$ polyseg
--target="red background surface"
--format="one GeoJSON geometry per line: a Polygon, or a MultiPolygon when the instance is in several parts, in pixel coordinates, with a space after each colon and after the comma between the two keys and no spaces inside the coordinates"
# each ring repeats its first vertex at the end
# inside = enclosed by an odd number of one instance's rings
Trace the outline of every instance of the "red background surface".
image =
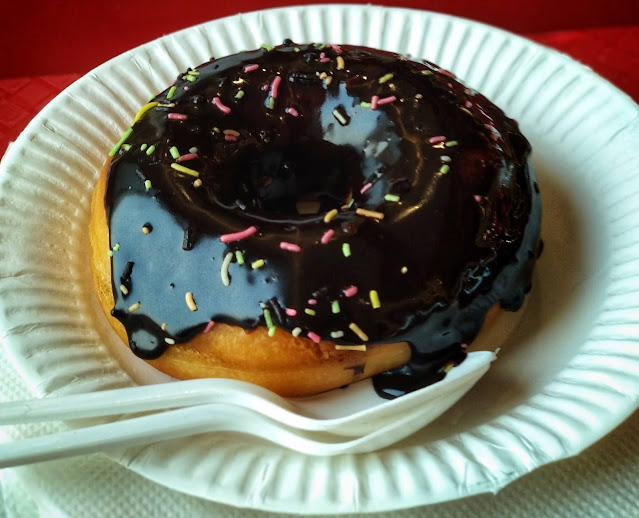
{"type": "MultiPolygon", "coordinates": [[[[66,73],[84,73],[106,60],[147,41],[194,24],[225,16],[254,10],[296,4],[289,0],[208,0],[132,0],[127,2],[90,0],[6,0],[3,4],[0,22],[0,77],[14,77],[66,73]]],[[[381,4],[438,11],[477,20],[523,34],[552,31],[639,24],[639,0],[403,0],[396,2],[380,0],[381,4]]],[[[298,3],[331,3],[326,1],[304,0],[298,3]]],[[[348,3],[368,3],[353,1],[348,3]]]]}

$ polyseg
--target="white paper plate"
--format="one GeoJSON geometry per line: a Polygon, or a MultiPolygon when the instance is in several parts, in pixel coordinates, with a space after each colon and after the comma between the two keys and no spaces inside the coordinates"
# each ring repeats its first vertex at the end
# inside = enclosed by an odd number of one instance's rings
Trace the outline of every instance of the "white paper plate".
{"type": "Polygon", "coordinates": [[[178,72],[211,58],[285,39],[362,44],[423,57],[451,70],[469,85],[483,92],[518,120],[534,147],[533,160],[542,190],[544,253],[538,264],[527,308],[513,332],[494,338],[504,348],[497,363],[472,392],[434,424],[392,448],[377,453],[329,458],[309,457],[239,436],[205,435],[114,454],[131,469],[157,482],[201,497],[245,507],[303,513],[328,513],[392,510],[496,490],[538,466],[578,453],[608,432],[639,406],[639,108],[626,96],[581,65],[560,54],[500,30],[452,17],[420,11],[344,5],[276,9],[218,20],[165,37],[116,58],[79,80],[54,100],[30,124],[7,155],[0,179],[0,325],[9,353],[37,394],[72,393],[130,385],[138,374],[121,368],[112,351],[113,335],[94,305],[88,270],[87,233],[90,194],[106,154],[143,102],[174,80],[178,72]]]}

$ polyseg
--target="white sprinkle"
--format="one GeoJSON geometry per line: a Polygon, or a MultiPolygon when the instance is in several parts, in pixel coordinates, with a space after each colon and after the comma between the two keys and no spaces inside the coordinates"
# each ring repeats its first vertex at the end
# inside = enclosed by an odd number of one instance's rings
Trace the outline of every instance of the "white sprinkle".
{"type": "Polygon", "coordinates": [[[163,331],[167,331],[166,330],[168,326],[169,325],[165,322],[161,324],[161,328],[163,331]]]}
{"type": "Polygon", "coordinates": [[[130,292],[129,291],[125,285],[123,283],[121,286],[120,284],[120,289],[122,293],[122,294],[126,295],[130,292]]]}
{"type": "Polygon", "coordinates": [[[185,295],[185,300],[188,307],[191,311],[197,311],[197,306],[194,300],[193,293],[188,291],[185,295]]]}
{"type": "Polygon", "coordinates": [[[348,123],[348,121],[347,120],[339,110],[335,109],[332,113],[333,113],[334,117],[339,121],[341,125],[347,125],[348,123]]]}
{"type": "Polygon", "coordinates": [[[224,258],[221,267],[221,278],[223,285],[227,287],[230,285],[230,281],[228,269],[233,258],[233,252],[228,252],[224,258]]]}
{"type": "Polygon", "coordinates": [[[442,162],[451,162],[451,157],[446,155],[441,155],[440,158],[442,162]]]}
{"type": "Polygon", "coordinates": [[[361,345],[337,345],[336,343],[335,348],[336,350],[340,350],[361,351],[367,351],[367,346],[363,344],[361,345]]]}
{"type": "Polygon", "coordinates": [[[297,337],[301,334],[302,330],[300,327],[295,327],[291,332],[294,337],[297,337]]]}
{"type": "Polygon", "coordinates": [[[128,308],[128,310],[131,314],[132,313],[136,311],[141,307],[141,303],[139,302],[137,302],[133,304],[128,308]]]}
{"type": "Polygon", "coordinates": [[[335,339],[340,338],[344,336],[344,332],[340,330],[341,331],[335,331],[331,332],[331,337],[335,339]]]}
{"type": "Polygon", "coordinates": [[[198,148],[196,147],[191,147],[189,150],[190,153],[196,153],[198,152],[198,148]]]}
{"type": "Polygon", "coordinates": [[[167,338],[164,339],[165,342],[170,345],[174,345],[175,344],[175,340],[167,337],[167,338]]]}

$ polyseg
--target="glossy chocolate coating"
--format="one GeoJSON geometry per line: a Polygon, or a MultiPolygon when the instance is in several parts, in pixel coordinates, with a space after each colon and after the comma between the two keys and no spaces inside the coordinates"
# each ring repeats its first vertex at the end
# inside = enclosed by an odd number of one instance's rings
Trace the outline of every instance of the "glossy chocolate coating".
{"type": "Polygon", "coordinates": [[[360,344],[363,340],[349,326],[354,322],[367,336],[367,345],[407,340],[414,350],[410,364],[374,379],[379,392],[389,398],[442,378],[444,365],[464,360],[462,344],[470,342],[482,326],[487,310],[498,301],[507,309],[518,310],[527,291],[539,244],[540,200],[528,161],[530,147],[513,121],[481,95],[465,88],[448,73],[429,63],[412,61],[391,53],[349,46],[323,48],[287,43],[272,50],[260,49],[211,61],[180,76],[175,84],[153,100],[160,103],[144,113],[111,163],[105,202],[110,226],[115,307],[113,313],[126,327],[132,349],[143,358],[158,357],[172,341],[183,342],[202,330],[210,320],[251,328],[267,324],[263,309],[267,309],[274,325],[342,344],[360,344]],[[220,237],[255,226],[256,234],[225,244],[220,237]],[[233,252],[228,287],[220,280],[223,258],[233,252]],[[170,167],[174,162],[198,172],[202,185],[196,188],[193,176],[170,167]],[[318,213],[298,214],[299,201],[316,203],[318,213]],[[192,292],[198,311],[188,309],[185,293],[192,292]],[[376,290],[382,306],[373,308],[369,291],[376,290]],[[299,245],[301,252],[282,249],[281,242],[299,245]],[[195,153],[178,162],[170,150],[174,146],[180,155],[195,153]],[[339,212],[328,224],[324,216],[334,208],[339,212]],[[356,285],[357,295],[346,297],[344,289],[356,285]],[[327,243],[320,242],[329,229],[335,233],[327,243]],[[297,316],[287,316],[285,308],[296,309],[297,316]],[[235,252],[241,251],[245,264],[239,264],[235,252]],[[358,207],[378,214],[357,214],[358,207]],[[142,303],[135,312],[128,311],[135,302],[142,303]],[[250,266],[263,258],[263,267],[250,266]]]}

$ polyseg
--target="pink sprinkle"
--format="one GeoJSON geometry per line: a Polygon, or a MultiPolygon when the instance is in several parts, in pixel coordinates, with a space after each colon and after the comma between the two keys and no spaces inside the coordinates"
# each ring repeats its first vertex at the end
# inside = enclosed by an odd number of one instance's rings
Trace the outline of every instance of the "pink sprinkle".
{"type": "Polygon", "coordinates": [[[327,244],[331,239],[334,236],[335,232],[333,229],[329,229],[322,235],[321,239],[321,243],[323,244],[327,244]]]}
{"type": "Polygon", "coordinates": [[[382,105],[389,104],[397,100],[397,97],[393,95],[394,96],[390,96],[383,98],[379,99],[377,103],[378,105],[382,105]]]}
{"type": "Polygon", "coordinates": [[[470,101],[466,101],[465,106],[467,108],[471,108],[473,106],[471,102],[470,101]]]}
{"type": "Polygon", "coordinates": [[[331,61],[330,58],[326,57],[324,58],[320,58],[319,62],[322,63],[327,63],[331,61]]]}
{"type": "Polygon", "coordinates": [[[307,301],[309,305],[317,305],[318,301],[315,299],[312,298],[307,301]]]}
{"type": "Polygon", "coordinates": [[[299,116],[299,112],[294,108],[291,107],[287,108],[286,108],[285,112],[294,117],[298,117],[299,116]]]}
{"type": "Polygon", "coordinates": [[[192,160],[198,158],[198,155],[195,153],[187,153],[189,154],[181,155],[177,160],[177,162],[182,162],[192,160]]]}
{"type": "Polygon", "coordinates": [[[360,194],[362,194],[366,192],[367,190],[371,188],[373,184],[371,182],[367,182],[360,190],[360,194]]]}
{"type": "Polygon", "coordinates": [[[444,142],[446,141],[446,137],[444,136],[436,136],[429,138],[429,143],[434,144],[444,142]]]}
{"type": "Polygon", "coordinates": [[[221,242],[225,243],[242,240],[251,236],[257,232],[257,228],[255,226],[251,226],[246,229],[242,231],[234,233],[224,234],[220,236],[221,242]]]}
{"type": "Polygon", "coordinates": [[[335,44],[330,44],[326,47],[333,48],[338,55],[341,54],[342,54],[342,50],[339,45],[335,44]]]}
{"type": "Polygon", "coordinates": [[[213,327],[215,326],[215,322],[211,320],[211,321],[208,322],[203,332],[206,333],[210,332],[213,327]]]}
{"type": "Polygon", "coordinates": [[[225,136],[225,140],[228,141],[237,141],[237,137],[234,135],[226,134],[225,136]]]}
{"type": "Polygon", "coordinates": [[[279,86],[282,80],[281,76],[277,75],[274,79],[271,86],[271,98],[276,99],[278,95],[279,86]]]}
{"type": "Polygon", "coordinates": [[[464,349],[468,348],[468,344],[464,343],[462,343],[461,346],[462,349],[464,349]]]}
{"type": "Polygon", "coordinates": [[[214,97],[213,100],[213,104],[221,111],[226,114],[229,114],[232,110],[227,106],[223,104],[219,97],[214,97]]]}
{"type": "Polygon", "coordinates": [[[246,65],[243,70],[244,70],[245,73],[248,73],[256,70],[260,67],[259,66],[258,64],[249,64],[251,65],[246,65]]]}
{"type": "Polygon", "coordinates": [[[447,70],[443,69],[439,69],[439,73],[441,73],[441,74],[452,78],[455,79],[456,77],[453,73],[447,70]]]}
{"type": "Polygon", "coordinates": [[[310,330],[307,334],[307,335],[312,341],[316,343],[320,343],[321,339],[321,337],[315,333],[311,331],[310,330]]]}
{"type": "Polygon", "coordinates": [[[280,248],[287,251],[294,252],[301,252],[301,248],[299,245],[292,243],[282,241],[281,243],[280,241],[280,248]]]}
{"type": "Polygon", "coordinates": [[[168,119],[173,120],[187,120],[188,118],[188,116],[184,114],[176,113],[169,113],[168,115],[168,119]]]}
{"type": "Polygon", "coordinates": [[[369,107],[373,110],[376,110],[378,105],[379,97],[380,96],[373,95],[371,99],[371,107],[369,107]]]}
{"type": "Polygon", "coordinates": [[[346,297],[352,297],[356,295],[358,291],[358,288],[355,286],[351,286],[343,290],[343,292],[346,297]]]}
{"type": "Polygon", "coordinates": [[[326,54],[323,52],[321,52],[319,57],[321,58],[319,59],[322,59],[326,57],[326,54]]]}
{"type": "Polygon", "coordinates": [[[285,311],[287,315],[291,317],[295,317],[297,314],[297,310],[293,308],[286,308],[285,311]]]}
{"type": "Polygon", "coordinates": [[[477,203],[481,202],[482,199],[480,195],[474,195],[474,198],[477,203]]]}
{"type": "Polygon", "coordinates": [[[188,91],[189,89],[189,87],[188,86],[184,86],[184,91],[188,91]]]}

